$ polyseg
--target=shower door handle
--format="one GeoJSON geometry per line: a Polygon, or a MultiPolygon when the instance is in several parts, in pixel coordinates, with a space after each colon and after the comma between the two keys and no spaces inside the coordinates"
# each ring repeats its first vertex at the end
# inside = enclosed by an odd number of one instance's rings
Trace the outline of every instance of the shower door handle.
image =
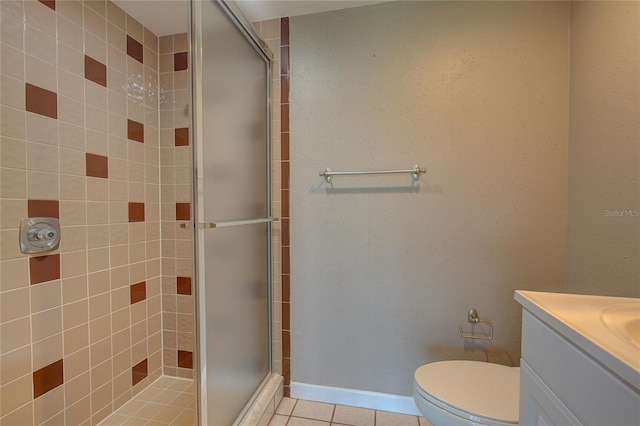
{"type": "MultiPolygon", "coordinates": [[[[234,221],[216,222],[202,222],[198,224],[198,229],[208,229],[238,226],[256,224],[265,223],[269,223],[279,221],[279,218],[273,218],[270,217],[266,218],[261,218],[245,220],[234,221]]],[[[189,225],[187,223],[183,223],[179,225],[181,228],[185,228],[189,225]]]]}

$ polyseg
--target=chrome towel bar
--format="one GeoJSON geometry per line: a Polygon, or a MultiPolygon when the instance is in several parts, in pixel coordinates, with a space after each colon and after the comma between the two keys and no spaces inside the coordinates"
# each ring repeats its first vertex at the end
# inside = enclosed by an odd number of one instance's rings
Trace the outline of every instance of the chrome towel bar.
{"type": "MultiPolygon", "coordinates": [[[[205,229],[220,228],[236,226],[257,224],[264,223],[268,223],[272,222],[279,221],[279,218],[257,218],[259,219],[241,220],[237,221],[215,222],[208,223],[206,222],[199,223],[198,226],[201,229],[205,229]]],[[[189,225],[189,223],[181,223],[180,226],[182,228],[187,228],[189,225]]]]}
{"type": "Polygon", "coordinates": [[[378,174],[406,174],[408,173],[412,175],[413,180],[418,180],[420,175],[426,173],[426,168],[421,167],[415,164],[412,169],[394,170],[380,170],[358,171],[333,171],[328,168],[323,171],[319,172],[319,176],[324,177],[327,183],[331,183],[333,176],[340,175],[355,175],[378,174]]]}

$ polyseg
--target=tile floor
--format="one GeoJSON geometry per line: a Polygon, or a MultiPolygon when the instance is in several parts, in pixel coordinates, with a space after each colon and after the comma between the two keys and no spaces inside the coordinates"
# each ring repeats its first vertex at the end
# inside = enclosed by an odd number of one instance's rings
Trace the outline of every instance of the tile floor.
{"type": "Polygon", "coordinates": [[[195,411],[196,403],[193,380],[162,376],[100,423],[100,426],[120,426],[129,425],[133,426],[150,425],[158,425],[193,426],[197,423],[195,411]]]}
{"type": "MultiPolygon", "coordinates": [[[[134,426],[149,425],[194,426],[196,422],[194,385],[192,380],[162,376],[143,391],[100,423],[100,426],[134,426]]],[[[334,425],[363,426],[432,426],[425,418],[388,412],[288,398],[284,396],[268,426],[325,426],[334,425]]]]}
{"type": "Polygon", "coordinates": [[[432,426],[424,417],[400,414],[377,410],[374,410],[294,399],[285,397],[283,398],[268,426],[319,426],[338,425],[361,426],[432,426]]]}

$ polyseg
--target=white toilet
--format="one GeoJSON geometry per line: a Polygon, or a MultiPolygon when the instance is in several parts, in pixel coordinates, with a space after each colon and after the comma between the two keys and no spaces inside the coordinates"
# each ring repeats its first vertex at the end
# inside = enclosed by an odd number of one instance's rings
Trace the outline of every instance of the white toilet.
{"type": "Polygon", "coordinates": [[[519,412],[519,367],[510,367],[485,362],[454,360],[430,363],[419,367],[415,373],[413,397],[420,412],[435,426],[458,426],[481,425],[494,426],[517,425],[519,412]]]}

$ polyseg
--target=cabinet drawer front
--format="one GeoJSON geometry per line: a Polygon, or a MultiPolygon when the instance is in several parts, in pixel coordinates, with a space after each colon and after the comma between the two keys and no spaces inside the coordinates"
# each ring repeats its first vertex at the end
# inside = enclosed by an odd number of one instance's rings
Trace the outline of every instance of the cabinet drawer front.
{"type": "Polygon", "coordinates": [[[523,359],[521,359],[520,372],[520,410],[519,425],[541,426],[562,425],[581,426],[580,422],[554,394],[523,359]]]}
{"type": "Polygon", "coordinates": [[[523,314],[523,335],[522,358],[581,422],[587,425],[640,425],[640,394],[623,381],[531,314],[524,309],[523,314]]]}

